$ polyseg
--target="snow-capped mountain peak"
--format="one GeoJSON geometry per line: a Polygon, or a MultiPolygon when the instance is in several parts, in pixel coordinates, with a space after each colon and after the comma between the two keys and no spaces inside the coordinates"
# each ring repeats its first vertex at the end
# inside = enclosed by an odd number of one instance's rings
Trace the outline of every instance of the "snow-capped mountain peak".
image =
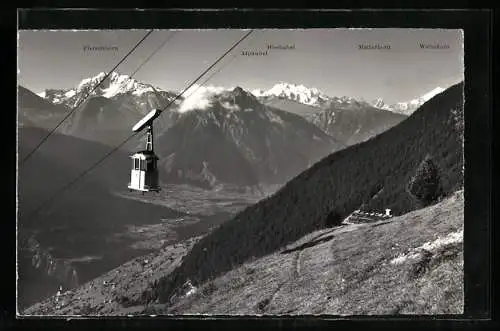
{"type": "Polygon", "coordinates": [[[108,98],[112,98],[125,95],[142,98],[144,96],[146,101],[147,95],[151,93],[162,92],[168,93],[157,87],[137,81],[137,80],[127,75],[121,74],[117,72],[111,72],[108,76],[106,72],[100,72],[95,76],[83,79],[73,88],[67,89],[48,89],[38,94],[40,96],[55,104],[64,104],[70,107],[74,107],[80,101],[87,96],[88,93],[92,91],[91,96],[100,96],[108,98]]]}
{"type": "MultiPolygon", "coordinates": [[[[139,96],[146,92],[153,92],[153,88],[148,84],[141,83],[127,75],[116,73],[118,72],[112,72],[101,84],[96,90],[100,92],[99,94],[107,98],[111,98],[117,95],[131,92],[135,95],[139,96]]],[[[107,74],[105,72],[101,72],[97,75],[90,78],[83,79],[78,85],[75,92],[77,93],[94,87],[105,78],[107,74]]]]}
{"type": "Polygon", "coordinates": [[[377,108],[392,111],[397,113],[401,113],[406,115],[410,115],[412,113],[422,105],[436,95],[442,93],[445,89],[439,86],[417,98],[408,101],[400,102],[390,105],[386,104],[382,98],[378,98],[372,102],[372,105],[377,108]]]}
{"type": "Polygon", "coordinates": [[[328,96],[323,93],[318,89],[313,87],[311,88],[305,86],[301,84],[300,85],[283,82],[279,82],[269,89],[265,91],[260,89],[253,90],[251,93],[257,97],[278,97],[285,98],[308,105],[317,106],[323,103],[329,99],[328,96]]]}

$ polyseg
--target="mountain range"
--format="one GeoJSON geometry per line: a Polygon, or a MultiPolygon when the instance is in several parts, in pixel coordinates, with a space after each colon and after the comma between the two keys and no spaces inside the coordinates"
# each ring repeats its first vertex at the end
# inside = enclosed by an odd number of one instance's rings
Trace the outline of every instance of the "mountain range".
{"type": "MultiPolygon", "coordinates": [[[[262,183],[283,183],[329,153],[371,138],[403,120],[405,116],[386,110],[374,107],[367,102],[348,97],[331,97],[314,88],[280,82],[267,91],[248,91],[240,87],[231,88],[194,86],[167,109],[155,123],[156,144],[165,180],[175,182],[186,182],[207,187],[226,182],[252,186],[262,183]],[[230,165],[239,163],[239,168],[230,165]]],[[[113,71],[59,128],[59,132],[76,137],[116,146],[130,136],[132,126],[149,111],[154,108],[165,108],[177,95],[113,71]]],[[[102,72],[95,76],[81,81],[76,87],[67,89],[48,89],[36,95],[21,86],[19,94],[22,123],[47,129],[53,128],[60,119],[83,100],[107,74],[102,72]],[[32,101],[22,101],[27,98],[32,101]]],[[[144,142],[140,138],[135,138],[122,148],[132,152],[143,147],[144,142]]]]}
{"type": "MultiPolygon", "coordinates": [[[[102,72],[95,76],[81,81],[76,87],[68,89],[47,89],[37,95],[60,107],[64,107],[67,113],[78,105],[79,109],[72,114],[60,127],[59,132],[70,135],[111,145],[117,145],[129,136],[132,126],[152,109],[166,107],[176,96],[175,92],[164,91],[151,85],[139,82],[128,76],[113,72],[95,89],[96,85],[106,77],[106,73],[102,72]]],[[[172,112],[167,111],[156,123],[156,130],[161,132],[169,128],[175,116],[172,112]]],[[[130,149],[134,149],[140,144],[136,140],[128,145],[130,149]]]]}
{"type": "MultiPolygon", "coordinates": [[[[435,95],[443,92],[444,88],[439,86],[412,100],[388,104],[382,98],[378,98],[371,103],[346,96],[330,96],[315,87],[307,87],[301,84],[295,84],[284,82],[279,82],[267,90],[257,89],[251,91],[262,103],[266,104],[280,100],[287,100],[296,102],[300,104],[317,108],[327,108],[333,104],[335,108],[357,108],[368,105],[374,107],[408,115],[435,95]]],[[[118,100],[144,115],[152,108],[156,108],[175,97],[176,93],[172,91],[167,91],[143,82],[138,81],[130,76],[112,72],[91,94],[91,96],[101,96],[109,99],[118,100]]],[[[95,76],[84,79],[74,88],[62,89],[46,89],[37,95],[55,104],[67,106],[71,108],[75,106],[107,75],[104,71],[95,76]]],[[[218,88],[209,86],[203,89],[210,91],[221,91],[225,88],[218,88]]],[[[176,103],[176,107],[185,100],[182,96],[176,103]]]]}
{"type": "Polygon", "coordinates": [[[328,108],[347,109],[357,109],[365,107],[374,107],[380,109],[386,110],[400,114],[409,115],[434,96],[446,90],[439,86],[412,100],[394,103],[395,104],[386,104],[382,98],[378,98],[370,103],[362,99],[358,100],[354,98],[346,96],[330,96],[315,87],[307,87],[301,84],[294,84],[283,82],[279,82],[267,90],[259,89],[253,90],[252,93],[265,103],[278,103],[278,100],[284,100],[293,101],[303,105],[310,106],[322,109],[328,108]]]}
{"type": "Polygon", "coordinates": [[[263,104],[300,115],[318,127],[331,136],[347,145],[352,145],[371,138],[395,125],[407,117],[406,115],[376,107],[365,101],[346,96],[338,97],[330,97],[316,88],[308,88],[302,85],[279,83],[266,91],[257,90],[253,92],[263,104]]]}
{"type": "Polygon", "coordinates": [[[175,93],[165,91],[157,87],[136,80],[128,76],[113,72],[106,77],[107,73],[101,72],[94,77],[83,79],[76,87],[67,89],[47,89],[37,95],[55,104],[61,104],[73,109],[84,98],[90,93],[90,96],[100,96],[109,99],[119,101],[129,107],[143,115],[147,114],[152,108],[156,108],[167,101],[175,97],[175,93]],[[101,81],[101,84],[95,88],[101,81]]]}
{"type": "Polygon", "coordinates": [[[316,88],[309,88],[303,85],[292,84],[284,82],[279,82],[268,90],[257,89],[252,91],[255,96],[265,100],[275,98],[292,100],[302,104],[317,107],[321,107],[328,103],[331,98],[316,88]]]}

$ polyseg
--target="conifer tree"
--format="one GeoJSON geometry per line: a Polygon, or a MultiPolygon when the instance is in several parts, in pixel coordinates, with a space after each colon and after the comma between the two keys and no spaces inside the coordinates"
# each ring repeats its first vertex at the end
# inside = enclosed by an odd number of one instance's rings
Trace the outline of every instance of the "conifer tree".
{"type": "Polygon", "coordinates": [[[439,168],[437,166],[430,155],[427,155],[416,170],[416,173],[411,180],[408,186],[408,191],[420,201],[425,206],[426,206],[436,201],[442,193],[442,188],[439,168]]]}

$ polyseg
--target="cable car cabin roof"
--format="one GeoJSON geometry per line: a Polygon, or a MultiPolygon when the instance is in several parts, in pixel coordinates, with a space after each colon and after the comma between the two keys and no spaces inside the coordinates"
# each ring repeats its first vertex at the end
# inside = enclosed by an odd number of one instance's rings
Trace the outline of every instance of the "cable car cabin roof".
{"type": "Polygon", "coordinates": [[[146,150],[142,150],[144,151],[139,151],[132,155],[131,158],[138,158],[143,160],[152,158],[159,159],[155,154],[154,152],[146,150]]]}

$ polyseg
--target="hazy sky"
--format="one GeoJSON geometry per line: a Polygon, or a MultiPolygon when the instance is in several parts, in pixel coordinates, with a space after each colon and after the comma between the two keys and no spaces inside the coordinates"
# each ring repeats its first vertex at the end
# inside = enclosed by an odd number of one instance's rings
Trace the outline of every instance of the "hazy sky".
{"type": "MultiPolygon", "coordinates": [[[[421,95],[438,86],[445,88],[463,80],[463,41],[461,30],[400,29],[329,29],[285,30],[255,30],[242,44],[223,60],[213,70],[229,63],[205,85],[232,87],[239,85],[249,90],[258,88],[267,89],[281,81],[315,87],[332,96],[348,96],[372,100],[382,96],[386,102],[404,101],[421,95]],[[267,44],[280,45],[295,45],[295,49],[269,51],[267,56],[241,56],[241,50],[257,51],[265,50],[267,44]],[[390,49],[375,50],[359,49],[359,44],[371,44],[390,45],[390,49]],[[421,49],[420,43],[448,45],[446,49],[421,49]]],[[[99,31],[19,31],[19,83],[37,93],[47,88],[71,88],[77,85],[81,80],[109,70],[119,62],[145,34],[146,30],[103,30],[99,31]],[[84,51],[85,46],[105,46],[114,49],[95,51],[84,51]]],[[[178,30],[167,44],[145,65],[138,71],[134,78],[167,89],[182,90],[247,32],[243,30],[178,30]]],[[[158,30],[148,37],[116,71],[129,75],[158,47],[168,38],[172,31],[158,30]]]]}

